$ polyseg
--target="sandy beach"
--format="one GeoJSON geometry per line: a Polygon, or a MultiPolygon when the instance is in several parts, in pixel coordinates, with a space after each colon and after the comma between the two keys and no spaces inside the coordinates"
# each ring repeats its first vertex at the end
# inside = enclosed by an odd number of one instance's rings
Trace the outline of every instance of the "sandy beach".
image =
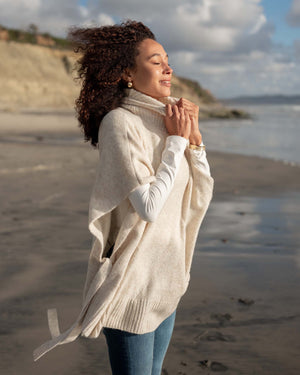
{"type": "MultiPolygon", "coordinates": [[[[164,375],[191,375],[221,372],[232,375],[298,375],[300,371],[300,256],[299,213],[300,181],[299,167],[257,157],[251,157],[210,151],[207,144],[207,153],[215,183],[214,198],[199,234],[193,263],[190,287],[179,305],[174,333],[164,366],[164,375]]],[[[1,318],[0,373],[7,375],[106,375],[110,373],[104,337],[92,340],[81,338],[75,342],[55,349],[34,364],[31,351],[50,337],[47,325],[46,312],[48,308],[57,307],[62,330],[69,328],[79,313],[91,240],[87,225],[88,203],[98,160],[98,152],[82,141],[75,117],[71,111],[40,111],[0,112],[0,151],[1,205],[0,300],[1,318]]]]}

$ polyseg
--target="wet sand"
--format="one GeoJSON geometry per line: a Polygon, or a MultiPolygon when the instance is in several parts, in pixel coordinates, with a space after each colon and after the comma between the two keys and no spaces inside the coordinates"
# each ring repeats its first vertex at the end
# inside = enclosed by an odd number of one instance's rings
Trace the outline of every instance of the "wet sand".
{"type": "MultiPolygon", "coordinates": [[[[300,370],[300,305],[299,284],[300,278],[299,225],[300,167],[260,158],[210,152],[208,146],[208,156],[215,182],[215,195],[199,235],[194,258],[190,287],[179,305],[174,333],[164,366],[164,374],[210,374],[216,372],[247,375],[298,375],[300,370]]],[[[80,339],[73,343],[55,349],[34,364],[31,350],[49,338],[46,317],[46,308],[57,307],[62,331],[71,325],[79,312],[91,240],[87,227],[87,214],[88,202],[97,163],[97,152],[81,141],[75,118],[69,112],[56,114],[50,111],[35,113],[0,113],[0,134],[1,222],[0,283],[1,349],[0,374],[53,375],[110,374],[103,335],[95,340],[80,339]]]]}

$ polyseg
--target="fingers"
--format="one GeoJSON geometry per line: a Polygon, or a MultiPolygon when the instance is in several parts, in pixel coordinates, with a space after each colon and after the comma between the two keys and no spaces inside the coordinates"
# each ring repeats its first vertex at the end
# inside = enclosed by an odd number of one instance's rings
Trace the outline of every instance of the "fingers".
{"type": "Polygon", "coordinates": [[[167,105],[166,108],[165,125],[167,130],[170,135],[179,135],[184,137],[187,139],[189,138],[191,130],[191,122],[189,114],[187,110],[182,107],[178,107],[177,105],[172,105],[174,106],[167,105]]]}
{"type": "Polygon", "coordinates": [[[172,108],[170,104],[167,104],[166,107],[166,114],[168,117],[172,117],[173,113],[172,108]]]}
{"type": "Polygon", "coordinates": [[[179,108],[182,107],[189,111],[190,114],[193,115],[198,116],[199,107],[195,104],[188,100],[184,98],[180,98],[178,102],[176,103],[179,108]]]}
{"type": "Polygon", "coordinates": [[[176,105],[170,106],[172,105],[168,104],[166,106],[166,115],[171,118],[174,116],[175,118],[180,119],[184,119],[186,115],[186,111],[183,107],[179,107],[176,105]]]}
{"type": "Polygon", "coordinates": [[[183,107],[179,107],[179,109],[177,105],[175,105],[173,106],[174,110],[174,113],[177,118],[180,122],[182,126],[185,126],[186,118],[189,118],[188,113],[183,107]]]}
{"type": "Polygon", "coordinates": [[[191,129],[191,122],[192,124],[191,118],[188,112],[189,111],[185,111],[185,115],[186,121],[185,120],[186,124],[186,127],[190,135],[191,129]]]}
{"type": "Polygon", "coordinates": [[[188,100],[186,105],[185,102],[182,101],[186,99],[180,99],[175,105],[171,106],[170,104],[166,104],[166,115],[170,117],[173,115],[177,116],[182,113],[183,114],[185,113],[180,110],[183,110],[190,114],[191,116],[195,114],[195,109],[197,113],[198,111],[198,107],[192,103],[190,102],[188,100]]]}
{"type": "Polygon", "coordinates": [[[195,119],[195,116],[190,115],[189,118],[190,116],[191,124],[191,128],[195,130],[199,128],[199,125],[197,119],[195,119]]]}
{"type": "Polygon", "coordinates": [[[178,102],[176,103],[178,106],[182,106],[186,108],[193,108],[198,107],[194,103],[184,98],[180,98],[178,102]]]}
{"type": "Polygon", "coordinates": [[[180,118],[182,121],[183,123],[185,120],[185,115],[186,113],[184,108],[182,107],[180,107],[179,110],[180,118]]]}
{"type": "Polygon", "coordinates": [[[178,107],[176,104],[172,106],[169,104],[167,104],[166,107],[166,115],[171,118],[173,115],[177,118],[184,118],[186,110],[182,107],[178,107]]]}
{"type": "Polygon", "coordinates": [[[170,134],[183,136],[187,139],[189,139],[192,144],[200,144],[202,140],[201,134],[199,130],[198,117],[198,113],[199,107],[193,103],[183,98],[181,98],[176,104],[172,106],[169,103],[166,107],[166,124],[167,130],[170,134]]]}
{"type": "Polygon", "coordinates": [[[180,113],[179,109],[177,105],[174,105],[172,106],[173,112],[176,118],[180,118],[180,113]]]}

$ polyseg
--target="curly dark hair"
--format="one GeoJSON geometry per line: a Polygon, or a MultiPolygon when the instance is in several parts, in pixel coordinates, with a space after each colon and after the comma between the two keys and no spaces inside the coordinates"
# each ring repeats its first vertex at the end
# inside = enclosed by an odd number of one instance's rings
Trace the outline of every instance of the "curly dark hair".
{"type": "Polygon", "coordinates": [[[136,57],[139,53],[138,48],[139,44],[145,39],[149,38],[155,40],[154,34],[143,23],[129,20],[119,25],[108,26],[89,28],[71,28],[68,34],[68,39],[72,41],[74,46],[74,51],[83,53],[78,62],[78,78],[82,80],[82,86],[79,96],[75,102],[75,107],[77,114],[79,125],[84,131],[84,137],[86,141],[90,141],[93,146],[97,146],[98,142],[98,132],[101,121],[106,114],[111,110],[119,106],[122,100],[126,95],[127,82],[122,79],[122,75],[129,69],[131,70],[135,68],[136,57]]]}

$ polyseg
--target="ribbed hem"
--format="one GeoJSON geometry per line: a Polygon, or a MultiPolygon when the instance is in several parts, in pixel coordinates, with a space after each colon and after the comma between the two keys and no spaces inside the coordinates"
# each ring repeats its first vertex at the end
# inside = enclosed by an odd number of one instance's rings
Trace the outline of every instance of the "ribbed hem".
{"type": "Polygon", "coordinates": [[[165,319],[177,308],[181,296],[177,300],[167,301],[166,299],[156,302],[145,300],[127,300],[129,301],[119,300],[115,305],[111,306],[102,318],[102,323],[103,327],[118,329],[133,333],[141,334],[154,331],[161,323],[165,319]]]}

